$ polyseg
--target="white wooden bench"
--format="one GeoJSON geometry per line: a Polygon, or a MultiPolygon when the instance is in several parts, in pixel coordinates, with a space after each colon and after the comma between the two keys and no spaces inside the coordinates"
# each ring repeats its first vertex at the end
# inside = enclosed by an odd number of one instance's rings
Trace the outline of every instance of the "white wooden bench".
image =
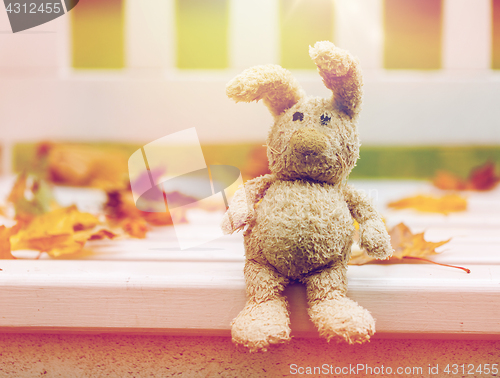
{"type": "MultiPolygon", "coordinates": [[[[229,334],[230,322],[244,306],[245,298],[243,272],[244,252],[241,234],[224,237],[188,250],[180,251],[172,226],[154,229],[145,240],[98,241],[88,243],[86,251],[75,258],[53,259],[43,256],[39,259],[0,260],[0,332],[87,332],[193,334],[229,334]]],[[[386,337],[495,338],[500,337],[500,216],[500,188],[484,193],[465,193],[469,203],[468,212],[446,215],[424,215],[408,210],[391,212],[386,206],[388,201],[419,193],[439,192],[426,183],[414,181],[352,181],[355,185],[369,193],[390,227],[403,220],[415,232],[426,231],[426,239],[433,241],[452,239],[433,260],[444,263],[466,266],[472,273],[431,264],[405,264],[349,266],[349,296],[371,311],[377,321],[377,335],[386,337]]],[[[293,331],[295,335],[316,336],[314,328],[307,318],[304,287],[296,283],[287,289],[290,305],[293,331]]],[[[94,210],[104,199],[103,193],[94,190],[73,188],[57,188],[56,195],[62,204],[76,202],[82,210],[94,210]]],[[[0,195],[4,198],[12,179],[2,179],[0,195]]],[[[38,253],[18,251],[17,257],[35,257],[38,253]]],[[[193,238],[204,229],[200,227],[193,231],[193,238]]],[[[218,221],[220,214],[213,213],[214,222],[218,221]]]]}

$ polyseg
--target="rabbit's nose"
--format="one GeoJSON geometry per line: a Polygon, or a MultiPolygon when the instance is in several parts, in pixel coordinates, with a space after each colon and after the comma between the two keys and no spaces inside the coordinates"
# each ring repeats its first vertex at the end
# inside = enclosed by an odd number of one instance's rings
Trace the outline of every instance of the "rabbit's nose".
{"type": "Polygon", "coordinates": [[[307,127],[296,131],[290,140],[290,146],[292,150],[303,155],[318,155],[322,153],[327,149],[328,145],[327,139],[322,133],[311,127],[307,127]]]}

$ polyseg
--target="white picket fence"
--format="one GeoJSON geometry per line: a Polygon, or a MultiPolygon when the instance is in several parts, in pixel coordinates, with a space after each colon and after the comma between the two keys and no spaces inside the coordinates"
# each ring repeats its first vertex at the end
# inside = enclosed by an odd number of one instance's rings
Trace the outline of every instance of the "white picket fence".
{"type": "MultiPolygon", "coordinates": [[[[126,0],[126,69],[114,72],[76,71],[71,68],[70,59],[69,17],[65,16],[31,30],[13,35],[10,31],[6,12],[0,12],[0,142],[2,146],[2,173],[10,172],[13,143],[22,141],[59,140],[82,141],[130,141],[146,143],[177,131],[196,126],[201,143],[242,142],[263,142],[273,119],[262,104],[235,104],[225,97],[225,84],[242,69],[257,64],[278,63],[278,0],[232,0],[230,4],[230,68],[218,71],[182,71],[175,68],[175,36],[173,0],[126,0]]],[[[382,68],[383,29],[382,20],[382,0],[335,0],[335,38],[338,45],[351,51],[360,58],[365,72],[365,99],[360,125],[362,143],[366,145],[421,145],[500,144],[500,106],[500,71],[490,70],[491,46],[491,0],[445,0],[443,23],[443,69],[431,72],[407,71],[389,71],[382,68]]],[[[329,96],[317,73],[297,71],[296,75],[309,95],[329,96]]]]}

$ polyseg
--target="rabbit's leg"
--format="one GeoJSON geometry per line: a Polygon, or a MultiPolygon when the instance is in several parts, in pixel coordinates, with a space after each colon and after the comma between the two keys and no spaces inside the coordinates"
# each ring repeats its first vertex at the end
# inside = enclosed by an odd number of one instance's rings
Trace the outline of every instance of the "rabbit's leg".
{"type": "Polygon", "coordinates": [[[375,321],[368,311],[346,296],[347,288],[346,267],[343,261],[338,263],[317,273],[306,277],[303,281],[305,282],[307,287],[308,311],[310,318],[317,328],[320,335],[328,340],[334,339],[338,342],[344,341],[350,344],[367,342],[375,331],[375,321]]]}
{"type": "Polygon", "coordinates": [[[272,267],[257,262],[253,260],[247,260],[244,271],[247,295],[247,302],[245,307],[232,322],[232,338],[235,343],[243,345],[247,347],[252,351],[265,351],[270,344],[282,343],[290,340],[289,313],[288,313],[286,300],[282,293],[288,280],[275,271],[272,267]]]}

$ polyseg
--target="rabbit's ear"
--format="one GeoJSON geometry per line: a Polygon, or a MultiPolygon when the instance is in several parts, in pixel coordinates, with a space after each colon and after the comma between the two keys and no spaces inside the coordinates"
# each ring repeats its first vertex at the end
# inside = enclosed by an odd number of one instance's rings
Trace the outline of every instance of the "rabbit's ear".
{"type": "Polygon", "coordinates": [[[265,105],[268,107],[273,116],[277,116],[297,103],[304,95],[300,87],[289,71],[277,65],[263,65],[253,67],[246,70],[229,82],[226,87],[226,92],[228,96],[238,102],[241,101],[247,102],[263,100],[265,105]]]}
{"type": "Polygon", "coordinates": [[[349,115],[352,119],[358,116],[362,99],[362,77],[358,60],[351,56],[348,52],[337,47],[332,43],[328,41],[317,42],[317,43],[309,49],[310,56],[316,65],[326,87],[332,91],[334,96],[333,100],[336,104],[338,109],[349,115]]]}

